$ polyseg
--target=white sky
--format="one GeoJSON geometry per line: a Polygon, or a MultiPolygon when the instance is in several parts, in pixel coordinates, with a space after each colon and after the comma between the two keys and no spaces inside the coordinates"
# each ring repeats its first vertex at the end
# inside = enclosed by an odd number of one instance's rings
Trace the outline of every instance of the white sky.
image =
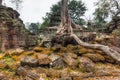
{"type": "MultiPolygon", "coordinates": [[[[24,22],[24,23],[29,22],[40,22],[41,24],[42,20],[43,22],[42,17],[44,17],[47,11],[48,13],[50,11],[50,7],[54,4],[58,2],[60,0],[23,0],[24,2],[22,4],[22,8],[20,12],[20,15],[22,16],[20,16],[24,22]]],[[[93,13],[95,8],[94,7],[94,2],[98,1],[96,0],[82,0],[85,4],[86,8],[87,6],[88,11],[86,11],[85,15],[85,19],[88,19],[92,18],[92,13],[93,13]]],[[[9,0],[5,0],[6,5],[10,7],[14,7],[12,6],[14,5],[10,4],[9,0]]]]}

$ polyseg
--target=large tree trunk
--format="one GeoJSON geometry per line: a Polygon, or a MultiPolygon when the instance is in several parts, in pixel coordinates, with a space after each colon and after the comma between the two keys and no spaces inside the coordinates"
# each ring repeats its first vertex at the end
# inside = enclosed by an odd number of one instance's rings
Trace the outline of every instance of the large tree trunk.
{"type": "Polygon", "coordinates": [[[0,0],[0,5],[2,5],[2,0],[0,0]]]}
{"type": "Polygon", "coordinates": [[[68,8],[67,4],[68,0],[62,0],[62,4],[61,15],[61,22],[60,27],[57,32],[57,34],[61,35],[65,34],[69,34],[69,36],[73,37],[79,45],[86,47],[86,48],[99,49],[103,51],[108,55],[110,56],[118,62],[120,63],[120,53],[116,51],[111,48],[108,47],[108,46],[97,44],[91,44],[81,41],[73,32],[73,31],[72,27],[77,25],[75,23],[74,24],[70,17],[68,13],[68,8]]]}

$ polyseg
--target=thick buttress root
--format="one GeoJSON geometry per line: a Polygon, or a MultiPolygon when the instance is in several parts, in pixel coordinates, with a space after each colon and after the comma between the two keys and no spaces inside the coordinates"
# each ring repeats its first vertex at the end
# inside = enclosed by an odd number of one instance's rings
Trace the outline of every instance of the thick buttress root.
{"type": "Polygon", "coordinates": [[[84,42],[77,37],[74,33],[72,28],[75,27],[77,27],[77,25],[73,22],[68,13],[68,8],[67,4],[68,0],[62,0],[61,16],[61,23],[59,28],[57,32],[57,34],[61,35],[65,34],[69,34],[69,36],[74,38],[75,40],[79,45],[87,48],[96,49],[102,50],[104,52],[109,56],[110,56],[119,63],[117,64],[120,64],[120,55],[119,51],[113,49],[107,46],[99,44],[91,44],[84,42]]]}
{"type": "Polygon", "coordinates": [[[78,44],[84,47],[95,49],[97,49],[101,50],[107,54],[109,56],[110,56],[120,64],[120,53],[107,46],[99,44],[91,44],[81,41],[75,34],[71,34],[72,37],[76,40],[78,44]]]}

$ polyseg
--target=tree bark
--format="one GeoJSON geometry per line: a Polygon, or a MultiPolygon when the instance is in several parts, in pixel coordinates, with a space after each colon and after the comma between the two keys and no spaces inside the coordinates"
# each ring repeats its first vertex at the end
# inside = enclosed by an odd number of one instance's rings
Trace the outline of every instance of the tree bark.
{"type": "Polygon", "coordinates": [[[91,44],[81,41],[73,32],[72,26],[76,26],[76,24],[74,24],[70,17],[68,13],[68,8],[67,4],[68,0],[62,0],[62,4],[61,15],[61,22],[60,27],[57,32],[57,34],[61,35],[64,34],[69,34],[69,36],[73,37],[79,45],[80,45],[87,48],[98,49],[103,51],[109,56],[110,56],[118,62],[120,63],[120,53],[107,46],[99,44],[91,44]]]}

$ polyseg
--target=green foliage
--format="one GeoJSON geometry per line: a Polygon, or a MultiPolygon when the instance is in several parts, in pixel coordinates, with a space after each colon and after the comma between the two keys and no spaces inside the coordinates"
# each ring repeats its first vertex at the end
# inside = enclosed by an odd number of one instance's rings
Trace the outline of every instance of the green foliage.
{"type": "MultiPolygon", "coordinates": [[[[95,24],[99,26],[103,26],[107,23],[106,19],[108,19],[109,17],[109,19],[116,15],[118,12],[119,11],[117,7],[117,3],[115,2],[118,2],[118,5],[120,1],[116,0],[97,0],[99,1],[95,4],[97,7],[95,10],[94,14],[93,12],[94,18],[94,20],[95,24]]],[[[119,4],[118,6],[120,6],[119,4]]]]}
{"type": "Polygon", "coordinates": [[[14,59],[10,56],[6,56],[2,59],[6,61],[6,65],[7,63],[8,65],[13,63],[14,61],[14,59]]]}
{"type": "Polygon", "coordinates": [[[48,18],[49,16],[49,14],[46,14],[46,17],[42,19],[45,21],[41,24],[40,29],[43,29],[49,26],[50,26],[50,18],[48,18]]]}
{"type": "Polygon", "coordinates": [[[70,16],[76,24],[83,25],[85,21],[83,21],[85,20],[80,17],[83,16],[84,16],[86,10],[87,10],[84,4],[81,0],[78,1],[74,0],[69,0],[68,5],[69,12],[70,16]]]}
{"type": "Polygon", "coordinates": [[[39,23],[29,23],[31,24],[27,25],[30,32],[31,32],[35,34],[37,34],[39,29],[40,25],[39,23]]]}
{"type": "MultiPolygon", "coordinates": [[[[78,1],[74,0],[69,0],[68,3],[68,7],[70,16],[76,24],[80,24],[81,25],[85,24],[85,20],[80,17],[84,16],[85,11],[87,10],[84,4],[81,0],[78,1]]],[[[49,13],[46,13],[46,15],[43,19],[44,21],[41,26],[41,28],[43,28],[51,26],[58,26],[61,21],[61,15],[60,17],[61,13],[61,1],[57,2],[59,3],[53,5],[51,8],[49,13]]]]}
{"type": "Polygon", "coordinates": [[[96,3],[97,9],[96,7],[94,14],[93,12],[94,18],[94,20],[95,24],[99,26],[100,27],[101,27],[106,24],[106,23],[105,19],[107,19],[109,15],[109,7],[110,3],[103,1],[104,2],[99,3],[101,2],[96,3]]]}

